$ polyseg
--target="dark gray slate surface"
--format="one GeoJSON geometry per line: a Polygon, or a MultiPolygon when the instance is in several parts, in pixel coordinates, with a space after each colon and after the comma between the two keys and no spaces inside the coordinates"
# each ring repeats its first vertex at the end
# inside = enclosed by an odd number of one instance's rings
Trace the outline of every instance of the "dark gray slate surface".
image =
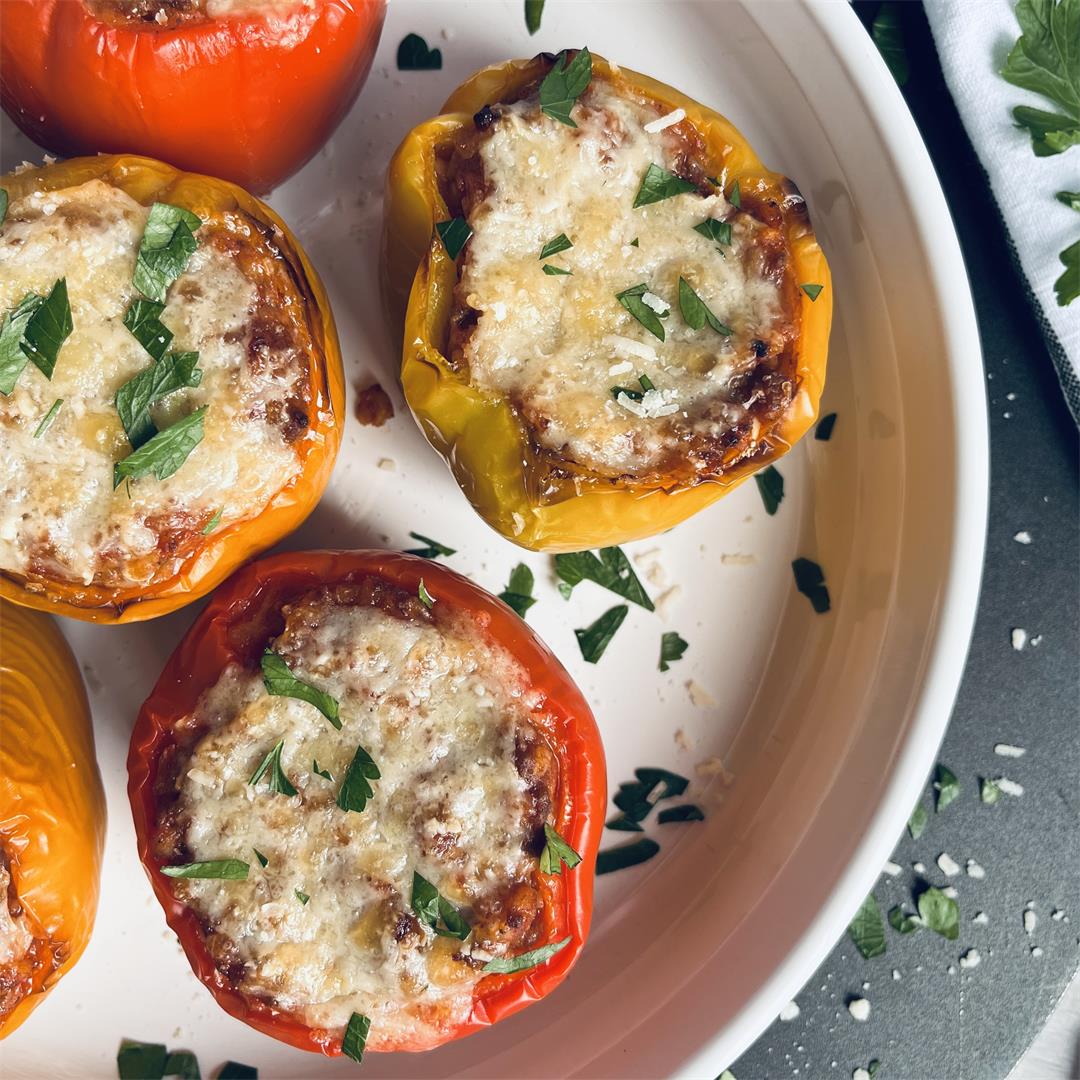
{"type": "MultiPolygon", "coordinates": [[[[880,1060],[879,1080],[937,1077],[1004,1078],[1041,1028],[1080,962],[1080,690],[1078,442],[1037,323],[1012,259],[989,188],[947,92],[921,4],[900,4],[911,69],[905,95],[928,146],[953,212],[974,293],[985,357],[991,436],[991,493],[986,566],[972,648],[954,715],[939,758],[957,774],[964,788],[958,800],[935,816],[929,787],[922,800],[932,818],[918,842],[905,833],[893,857],[904,872],[881,878],[874,892],[883,910],[910,898],[920,880],[942,885],[946,879],[934,862],[943,850],[962,865],[974,858],[986,871],[985,878],[953,877],[961,910],[961,934],[955,943],[926,931],[902,937],[887,927],[887,954],[865,961],[845,937],[795,1000],[801,1012],[793,1022],[776,1022],[731,1069],[738,1080],[772,1077],[851,1077],[853,1069],[880,1060]],[[978,798],[978,777],[1004,774],[1024,785],[1024,795],[984,807],[978,798]],[[868,1022],[856,1022],[845,1007],[850,997],[865,997],[872,1005],[868,1022]],[[1024,628],[1038,643],[1016,652],[1009,639],[1012,627],[1024,628]],[[1025,757],[1013,761],[994,754],[996,742],[1026,747],[1025,757]],[[963,971],[958,960],[970,947],[980,950],[980,965],[963,971]],[[1038,921],[1030,937],[1024,930],[1023,911],[1031,901],[1038,921]],[[980,910],[989,917],[985,926],[971,922],[980,910]],[[1012,539],[1026,529],[1030,546],[1012,539]],[[1055,907],[1070,920],[1051,918],[1055,907]],[[925,875],[912,870],[921,860],[925,875]]],[[[877,4],[855,4],[860,16],[870,19],[877,4]]],[[[1080,1076],[1080,1047],[1070,1067],[1080,1076]]],[[[1049,197],[1033,182],[1031,198],[1049,197]]]]}

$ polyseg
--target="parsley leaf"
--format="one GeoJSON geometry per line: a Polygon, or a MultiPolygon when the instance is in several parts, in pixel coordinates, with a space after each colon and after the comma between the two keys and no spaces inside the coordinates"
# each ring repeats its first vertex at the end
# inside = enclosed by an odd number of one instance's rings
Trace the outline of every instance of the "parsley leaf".
{"type": "Polygon", "coordinates": [[[820,614],[830,611],[830,599],[823,573],[819,565],[814,561],[800,557],[791,562],[797,589],[810,600],[815,612],[820,614]]]}
{"type": "Polygon", "coordinates": [[[707,322],[714,331],[725,336],[732,336],[733,330],[719,320],[684,278],[680,276],[679,281],[679,304],[684,320],[693,330],[701,330],[707,322]]]}
{"type": "Polygon", "coordinates": [[[741,209],[741,200],[740,185],[738,180],[736,180],[733,185],[730,193],[728,196],[728,200],[732,206],[737,209],[741,209]]]}
{"type": "Polygon", "coordinates": [[[684,804],[660,811],[657,818],[659,824],[701,821],[705,819],[704,813],[698,806],[691,804],[684,804]]]}
{"type": "Polygon", "coordinates": [[[186,209],[165,203],[154,203],[151,208],[139,247],[132,284],[148,299],[164,303],[168,287],[183,273],[191,256],[198,246],[193,232],[203,223],[199,217],[186,209]]]}
{"type": "Polygon", "coordinates": [[[420,921],[441,936],[464,940],[469,936],[471,929],[459,910],[442,896],[434,885],[414,870],[410,905],[420,921]]]}
{"type": "Polygon", "coordinates": [[[312,770],[315,774],[333,783],[333,776],[329,770],[320,768],[318,764],[317,759],[313,759],[312,770]]]}
{"type": "Polygon", "coordinates": [[[614,805],[623,812],[621,816],[606,823],[606,827],[619,831],[642,831],[638,823],[645,820],[657,802],[682,795],[688,787],[688,779],[665,769],[654,767],[643,767],[635,770],[635,781],[620,783],[619,789],[613,798],[614,805]]]}
{"type": "Polygon", "coordinates": [[[731,224],[712,218],[708,218],[693,227],[694,231],[719,245],[731,245],[731,224]]]}
{"type": "Polygon", "coordinates": [[[534,576],[532,571],[525,563],[519,563],[511,572],[507,586],[499,595],[500,599],[509,606],[520,616],[524,618],[528,609],[536,603],[536,599],[532,596],[534,585],[534,576]]]}
{"type": "Polygon", "coordinates": [[[409,33],[401,41],[398,47],[396,57],[397,68],[402,71],[441,70],[442,66],[442,54],[439,48],[430,48],[423,37],[414,33],[409,33]]]}
{"type": "Polygon", "coordinates": [[[807,283],[799,286],[810,299],[813,303],[818,298],[824,287],[823,285],[814,283],[807,283]]]}
{"type": "Polygon", "coordinates": [[[659,844],[646,837],[618,847],[599,852],[596,865],[597,876],[638,865],[654,857],[660,850],[659,844]]]}
{"type": "Polygon", "coordinates": [[[249,864],[237,859],[223,859],[219,860],[200,861],[181,865],[161,867],[161,872],[167,876],[176,878],[199,879],[247,880],[249,864]]]}
{"type": "Polygon", "coordinates": [[[959,908],[957,902],[935,887],[930,887],[919,895],[917,903],[920,919],[924,925],[949,940],[957,940],[959,933],[959,908]]]}
{"type": "Polygon", "coordinates": [[[675,632],[664,632],[661,637],[660,657],[658,667],[661,672],[666,672],[669,668],[670,663],[680,660],[688,647],[688,643],[675,632]]]}
{"type": "Polygon", "coordinates": [[[848,928],[848,932],[860,954],[867,960],[886,953],[886,947],[884,925],[878,903],[871,893],[867,896],[848,928]]]}
{"type": "Polygon", "coordinates": [[[406,554],[432,559],[442,556],[449,556],[455,554],[456,550],[444,545],[437,541],[418,533],[410,531],[409,536],[426,546],[420,548],[406,549],[406,554]]]}
{"type": "Polygon", "coordinates": [[[938,814],[959,796],[961,790],[961,786],[955,774],[946,766],[939,763],[936,767],[935,779],[933,784],[936,794],[936,802],[935,809],[938,814]]]}
{"type": "Polygon", "coordinates": [[[370,781],[380,779],[380,771],[370,756],[362,746],[358,746],[341,785],[336,801],[339,808],[345,811],[362,812],[365,808],[368,800],[372,798],[374,793],[370,781]]]}
{"type": "Polygon", "coordinates": [[[37,439],[44,435],[53,422],[63,403],[63,399],[57,398],[54,402],[33,433],[33,438],[37,439]]]}
{"type": "Polygon", "coordinates": [[[196,1056],[191,1051],[172,1051],[168,1055],[165,1065],[164,1077],[178,1077],[182,1080],[201,1080],[201,1073],[196,1056]]]}
{"type": "Polygon", "coordinates": [[[422,578],[419,580],[418,593],[418,598],[427,608],[431,609],[436,601],[428,591],[422,578]]]}
{"type": "Polygon", "coordinates": [[[610,643],[628,613],[628,606],[619,605],[610,609],[587,628],[574,630],[583,658],[590,663],[597,663],[610,643]]]}
{"type": "Polygon", "coordinates": [[[562,940],[539,947],[514,957],[492,959],[480,970],[484,974],[510,974],[535,967],[545,962],[564,948],[571,942],[572,938],[568,936],[562,940]]]}
{"type": "Polygon", "coordinates": [[[539,260],[541,261],[561,252],[569,249],[574,246],[565,233],[560,233],[559,235],[545,243],[539,255],[539,260]]]}
{"type": "Polygon", "coordinates": [[[826,415],[820,419],[815,428],[815,439],[819,441],[828,441],[831,437],[838,416],[835,412],[826,415]]]}
{"type": "Polygon", "coordinates": [[[549,276],[568,276],[572,275],[572,271],[558,266],[554,264],[544,264],[542,268],[543,272],[549,276]]]}
{"type": "Polygon", "coordinates": [[[6,189],[0,188],[0,225],[2,225],[5,219],[9,203],[9,196],[6,189]]]}
{"type": "Polygon", "coordinates": [[[645,303],[642,298],[648,290],[646,283],[641,283],[616,294],[616,298],[629,313],[651,333],[661,341],[665,341],[665,332],[660,320],[659,314],[645,303]]]}
{"type": "Polygon", "coordinates": [[[354,1012],[347,1023],[342,1042],[342,1053],[358,1063],[362,1062],[367,1039],[370,1029],[370,1018],[354,1012]]]}
{"type": "Polygon", "coordinates": [[[253,848],[252,849],[261,867],[265,868],[268,866],[269,860],[266,856],[257,849],[253,848]]]}
{"type": "Polygon", "coordinates": [[[558,832],[545,822],[544,831],[546,842],[539,859],[541,872],[549,874],[561,874],[563,863],[568,870],[576,867],[581,861],[581,856],[562,838],[558,832]]]}
{"type": "Polygon", "coordinates": [[[298,889],[294,889],[294,894],[302,905],[306,906],[310,900],[310,896],[297,888],[298,889]]]}
{"type": "Polygon", "coordinates": [[[202,531],[202,535],[209,535],[216,529],[222,520],[223,512],[223,508],[218,508],[214,514],[204,527],[202,531]]]}
{"type": "Polygon", "coordinates": [[[682,178],[652,162],[647,169],[633,203],[633,209],[672,198],[678,195],[695,191],[696,187],[693,183],[682,178]]]}
{"type": "Polygon", "coordinates": [[[1080,296],[1080,239],[1061,252],[1059,258],[1066,269],[1054,283],[1054,289],[1058,306],[1064,307],[1070,304],[1080,296]]]}
{"type": "Polygon", "coordinates": [[[436,223],[436,231],[447,253],[451,259],[456,259],[472,234],[472,230],[464,218],[459,217],[436,223]]]}
{"type": "Polygon", "coordinates": [[[174,335],[160,320],[159,316],[164,309],[164,304],[152,300],[136,299],[131,304],[123,316],[123,324],[157,362],[163,357],[174,335]]]}
{"type": "Polygon", "coordinates": [[[165,1045],[145,1043],[123,1039],[117,1054],[117,1067],[120,1080],[159,1080],[165,1075],[164,1071],[168,1053],[165,1045]]]}
{"type": "Polygon", "coordinates": [[[753,475],[766,511],[769,516],[775,515],[784,496],[784,480],[782,475],[774,466],[770,465],[765,469],[753,475]]]}
{"type": "Polygon", "coordinates": [[[922,928],[922,922],[918,916],[905,914],[901,905],[896,905],[888,911],[888,920],[893,929],[905,936],[922,928]]]}
{"type": "Polygon", "coordinates": [[[314,706],[336,729],[341,730],[342,724],[339,715],[339,704],[335,698],[309,683],[295,677],[282,657],[271,650],[266,648],[261,659],[261,667],[265,688],[270,695],[288,697],[306,702],[314,706]]]}
{"type": "Polygon", "coordinates": [[[878,50],[898,85],[905,86],[909,76],[909,67],[903,38],[900,14],[900,5],[894,0],[886,0],[881,5],[871,24],[871,35],[878,50]]]}
{"type": "Polygon", "coordinates": [[[1080,212],[1080,192],[1058,191],[1055,195],[1055,199],[1075,211],[1080,212]]]}
{"type": "Polygon", "coordinates": [[[571,127],[577,127],[570,114],[577,100],[589,85],[592,75],[592,59],[588,49],[583,47],[568,63],[566,49],[560,53],[553,67],[541,83],[539,91],[539,96],[542,112],[549,117],[571,127]]]}
{"type": "Polygon", "coordinates": [[[199,386],[203,373],[197,366],[200,355],[196,352],[173,353],[156,362],[122,385],[116,393],[115,406],[132,447],[137,450],[152,439],[158,431],[148,412],[151,404],[178,390],[199,386]]]}
{"type": "Polygon", "coordinates": [[[44,300],[35,306],[26,325],[20,347],[25,354],[39,369],[46,378],[50,380],[61,347],[73,329],[73,324],[65,277],[57,280],[44,300]]]}
{"type": "Polygon", "coordinates": [[[910,817],[908,824],[908,830],[912,838],[916,840],[923,834],[928,823],[929,816],[925,808],[920,805],[915,808],[910,817]]]}
{"type": "Polygon", "coordinates": [[[284,739],[280,739],[275,745],[265,756],[248,781],[249,785],[256,786],[267,772],[268,788],[272,793],[283,794],[290,797],[297,795],[297,790],[292,784],[285,773],[281,763],[284,739]]]}
{"type": "Polygon", "coordinates": [[[621,548],[614,546],[601,549],[598,556],[590,551],[558,554],[554,557],[555,570],[559,579],[571,589],[585,580],[589,580],[630,601],[650,611],[654,611],[654,605],[621,548]]]}
{"type": "Polygon", "coordinates": [[[159,480],[163,480],[178,470],[203,437],[203,418],[208,408],[204,405],[174,424],[156,434],[131,454],[114,465],[114,489],[125,479],[137,479],[151,473],[159,480]]]}
{"type": "Polygon", "coordinates": [[[5,315],[0,327],[0,394],[9,395],[12,391],[29,358],[22,346],[25,339],[26,328],[32,316],[45,299],[38,294],[29,292],[12,310],[5,315]]]}
{"type": "Polygon", "coordinates": [[[255,1067],[227,1060],[218,1073],[216,1080],[258,1080],[258,1071],[255,1067]]]}
{"type": "Polygon", "coordinates": [[[530,36],[539,31],[545,0],[524,0],[524,9],[526,26],[530,36]]]}

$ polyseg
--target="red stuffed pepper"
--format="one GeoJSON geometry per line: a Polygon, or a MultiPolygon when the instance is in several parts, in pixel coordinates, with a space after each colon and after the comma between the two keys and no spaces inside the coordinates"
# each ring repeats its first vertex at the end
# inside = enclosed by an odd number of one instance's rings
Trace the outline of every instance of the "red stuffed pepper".
{"type": "Polygon", "coordinates": [[[174,653],[136,722],[129,757],[129,789],[140,853],[155,892],[197,975],[230,1014],[285,1043],[330,1055],[431,1048],[490,1025],[549,993],[562,981],[583,947],[590,920],[594,866],[605,806],[605,769],[599,734],[587,704],[563,668],[518,615],[466,579],[431,561],[392,552],[290,552],[247,566],[219,591],[174,653]]]}
{"type": "Polygon", "coordinates": [[[104,152],[135,153],[159,158],[181,169],[223,177],[262,193],[294,173],[322,146],[352,105],[371,67],[385,15],[385,0],[4,0],[0,7],[0,97],[5,110],[25,133],[46,148],[66,156],[104,152]]]}

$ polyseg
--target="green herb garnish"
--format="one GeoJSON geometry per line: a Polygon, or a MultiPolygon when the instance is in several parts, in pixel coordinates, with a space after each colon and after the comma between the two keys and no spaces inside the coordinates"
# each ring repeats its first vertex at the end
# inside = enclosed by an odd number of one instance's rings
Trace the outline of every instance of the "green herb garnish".
{"type": "Polygon", "coordinates": [[[659,824],[701,821],[705,819],[704,813],[698,806],[691,804],[684,804],[660,811],[657,818],[659,824]]]}
{"type": "Polygon", "coordinates": [[[1055,199],[1075,211],[1080,212],[1080,192],[1058,191],[1055,195],[1055,199]]]}
{"type": "Polygon", "coordinates": [[[935,887],[930,887],[919,895],[917,903],[920,918],[923,924],[949,940],[957,940],[959,932],[959,908],[957,902],[935,887]]]}
{"type": "Polygon", "coordinates": [[[410,905],[420,921],[426,925],[438,935],[464,941],[471,932],[469,925],[460,911],[445,898],[433,884],[414,870],[410,905]]]}
{"type": "Polygon", "coordinates": [[[654,611],[654,605],[621,548],[613,546],[601,549],[598,556],[590,551],[558,554],[554,559],[555,570],[558,578],[571,589],[583,581],[588,580],[650,611],[654,611]]]}
{"type": "Polygon", "coordinates": [[[449,257],[455,260],[472,234],[472,230],[464,218],[457,217],[452,219],[436,223],[436,231],[449,257]]]}
{"type": "Polygon", "coordinates": [[[219,508],[214,514],[203,529],[201,534],[206,535],[211,534],[218,526],[222,520],[223,512],[223,508],[219,508]]]}
{"type": "Polygon", "coordinates": [[[660,850],[659,844],[649,838],[643,837],[633,842],[614,848],[599,852],[596,865],[597,876],[638,865],[654,857],[660,850]]]}
{"type": "Polygon", "coordinates": [[[302,905],[306,906],[310,900],[310,896],[298,888],[294,890],[294,894],[302,905]]]}
{"type": "Polygon", "coordinates": [[[573,245],[565,233],[561,233],[545,244],[542,248],[538,259],[542,261],[556,254],[560,253],[573,247],[573,245]]]}
{"type": "Polygon", "coordinates": [[[199,386],[203,373],[197,366],[200,355],[196,352],[174,353],[156,362],[122,385],[116,393],[115,406],[132,447],[136,450],[150,441],[158,432],[149,414],[150,405],[177,390],[199,386]]]}
{"type": "Polygon", "coordinates": [[[757,472],[754,476],[763,504],[768,515],[775,515],[784,496],[784,480],[782,475],[774,466],[770,465],[764,470],[757,472]]]}
{"type": "Polygon", "coordinates": [[[999,801],[1001,793],[1000,789],[990,778],[981,778],[980,785],[980,797],[983,804],[990,805],[994,805],[999,801]]]}
{"type": "Polygon", "coordinates": [[[679,304],[684,320],[694,330],[702,330],[706,323],[716,332],[724,336],[729,336],[733,335],[733,330],[725,324],[721,322],[684,278],[680,276],[679,281],[679,304]]]}
{"type": "Polygon", "coordinates": [[[929,816],[926,810],[920,805],[915,808],[910,817],[908,824],[908,830],[912,838],[916,840],[923,834],[928,823],[929,816]]]}
{"type": "Polygon", "coordinates": [[[427,608],[431,609],[436,601],[428,591],[422,578],[421,577],[418,588],[418,596],[420,600],[427,608]]]}
{"type": "Polygon", "coordinates": [[[558,266],[554,264],[544,264],[542,268],[545,275],[552,276],[568,276],[572,275],[572,271],[558,266]]]}
{"type": "Polygon", "coordinates": [[[169,877],[191,879],[247,880],[249,864],[237,859],[223,859],[219,860],[200,861],[176,866],[164,866],[160,868],[162,873],[169,877]]]}
{"type": "Polygon", "coordinates": [[[1059,258],[1066,269],[1054,283],[1055,294],[1058,305],[1063,307],[1068,305],[1080,295],[1080,239],[1061,252],[1059,258]]]}
{"type": "Polygon", "coordinates": [[[815,612],[820,614],[830,611],[830,599],[823,573],[819,565],[814,561],[800,557],[791,562],[797,588],[802,593],[810,600],[815,612]]]}
{"type": "Polygon", "coordinates": [[[313,773],[333,783],[333,776],[330,771],[319,767],[317,759],[313,759],[312,768],[313,773]]]}
{"type": "Polygon", "coordinates": [[[26,328],[33,314],[45,300],[37,293],[29,293],[9,312],[5,315],[0,326],[0,392],[6,396],[11,393],[30,356],[23,349],[26,328]]]}
{"type": "Polygon", "coordinates": [[[728,200],[731,205],[737,209],[741,209],[741,200],[740,185],[738,180],[736,180],[733,185],[730,193],[728,196],[728,200]]]}
{"type": "Polygon", "coordinates": [[[892,0],[886,0],[880,6],[871,25],[871,36],[878,50],[898,85],[905,86],[909,76],[909,67],[903,38],[900,15],[900,4],[892,0]]]}
{"type": "Polygon", "coordinates": [[[656,804],[667,799],[682,796],[690,783],[687,778],[668,770],[654,767],[643,767],[635,770],[635,780],[621,783],[613,799],[614,806],[623,812],[621,816],[606,823],[606,827],[618,831],[642,831],[639,823],[645,820],[656,804]]]}
{"type": "Polygon", "coordinates": [[[370,781],[378,780],[381,774],[373,760],[362,746],[358,746],[341,785],[336,801],[338,807],[345,811],[363,812],[368,800],[373,797],[373,790],[370,781]]]}
{"type": "Polygon", "coordinates": [[[0,227],[6,218],[6,215],[9,203],[9,196],[6,189],[0,188],[0,227]]]}
{"type": "Polygon", "coordinates": [[[166,1045],[144,1043],[132,1040],[123,1039],[117,1054],[117,1067],[120,1080],[161,1080],[165,1075],[165,1067],[168,1056],[166,1045]]]}
{"type": "Polygon", "coordinates": [[[174,336],[172,332],[158,318],[164,309],[164,304],[151,300],[135,299],[124,314],[123,324],[156,361],[161,360],[174,336]]]}
{"type": "Polygon", "coordinates": [[[668,672],[670,664],[680,660],[688,648],[688,644],[677,632],[664,632],[661,637],[660,655],[658,667],[661,672],[668,672]]]}
{"type": "Polygon", "coordinates": [[[848,928],[848,932],[860,954],[867,960],[886,953],[886,947],[884,925],[878,903],[871,893],[867,896],[848,928]]]}
{"type": "Polygon", "coordinates": [[[258,1080],[258,1070],[254,1067],[228,1060],[222,1067],[217,1076],[216,1080],[258,1080]]]}
{"type": "Polygon", "coordinates": [[[665,200],[678,195],[695,191],[697,187],[692,183],[653,163],[647,169],[633,203],[633,209],[665,200]]]}
{"type": "Polygon", "coordinates": [[[574,630],[583,658],[590,663],[597,663],[603,654],[628,613],[628,606],[619,605],[610,609],[588,627],[574,630]]]}
{"type": "Polygon", "coordinates": [[[193,232],[203,223],[199,217],[186,209],[165,203],[155,203],[151,208],[138,251],[133,279],[134,286],[148,299],[164,304],[168,287],[183,273],[191,256],[198,246],[193,232]]]}
{"type": "Polygon", "coordinates": [[[613,398],[618,399],[620,395],[625,395],[633,401],[641,401],[644,395],[642,391],[621,386],[613,386],[610,392],[613,398]]]}
{"type": "Polygon", "coordinates": [[[12,329],[15,329],[16,317],[29,309],[29,317],[23,322],[18,347],[28,360],[33,362],[47,379],[51,378],[60,349],[73,329],[73,324],[65,277],[56,281],[47,296],[42,298],[32,294],[24,298],[11,314],[12,329]]]}
{"type": "Polygon", "coordinates": [[[530,35],[534,34],[539,30],[544,6],[545,0],[524,0],[524,10],[526,27],[530,35]]]}
{"type": "Polygon", "coordinates": [[[890,924],[899,934],[906,935],[921,929],[922,923],[918,916],[905,913],[901,905],[896,905],[890,909],[887,916],[890,924]]]}
{"type": "Polygon", "coordinates": [[[817,299],[824,287],[822,284],[808,283],[799,285],[813,303],[817,299]]]}
{"type": "Polygon", "coordinates": [[[545,823],[544,828],[546,842],[539,861],[541,872],[549,874],[561,874],[564,863],[568,870],[577,866],[581,861],[581,857],[549,824],[545,823]]]}
{"type": "Polygon", "coordinates": [[[660,320],[660,314],[645,303],[642,298],[645,293],[649,291],[646,283],[641,283],[616,294],[616,298],[623,307],[642,325],[651,333],[661,341],[665,341],[665,332],[660,320]]]}
{"type": "Polygon", "coordinates": [[[537,602],[532,594],[534,586],[534,576],[532,571],[525,563],[519,563],[511,572],[507,586],[499,595],[500,599],[509,606],[521,617],[525,618],[526,612],[537,602]]]}
{"type": "Polygon", "coordinates": [[[571,127],[577,127],[570,114],[579,97],[590,84],[592,73],[592,59],[588,49],[583,47],[568,63],[568,54],[565,49],[559,54],[553,67],[541,83],[539,90],[539,96],[542,112],[549,117],[571,127]]]}
{"type": "Polygon", "coordinates": [[[152,473],[160,481],[175,473],[203,438],[203,418],[208,407],[204,405],[171,426],[159,432],[128,456],[114,465],[114,490],[125,479],[136,479],[152,473]]]}
{"type": "Polygon", "coordinates": [[[269,861],[267,857],[257,849],[253,848],[252,849],[261,867],[267,867],[269,861]]]}
{"type": "Polygon", "coordinates": [[[961,786],[955,774],[948,768],[941,764],[937,764],[933,786],[936,793],[935,811],[939,813],[959,796],[961,790],[961,786]]]}
{"type": "Polygon", "coordinates": [[[442,556],[449,556],[455,554],[456,550],[444,545],[437,541],[418,533],[410,531],[409,536],[425,545],[419,548],[407,549],[405,553],[425,558],[433,559],[442,556]]]}
{"type": "Polygon", "coordinates": [[[514,957],[492,959],[480,970],[484,974],[510,974],[535,967],[547,961],[570,943],[572,938],[568,936],[560,941],[542,946],[514,957]]]}
{"type": "Polygon", "coordinates": [[[362,1062],[370,1027],[370,1018],[353,1012],[346,1026],[342,1044],[342,1053],[358,1063],[362,1062]]]}
{"type": "Polygon", "coordinates": [[[281,763],[284,739],[280,739],[275,745],[264,757],[260,764],[249,779],[248,784],[254,786],[267,774],[268,788],[272,793],[283,794],[290,797],[297,794],[297,790],[292,784],[285,773],[281,763]]]}
{"type": "Polygon", "coordinates": [[[429,48],[425,39],[420,35],[413,33],[408,33],[399,44],[396,56],[397,68],[402,71],[441,70],[442,66],[442,54],[440,48],[429,48]]]}
{"type": "Polygon", "coordinates": [[[692,228],[706,238],[720,245],[731,245],[731,224],[712,218],[708,218],[692,228]]]}
{"type": "Polygon", "coordinates": [[[266,648],[261,659],[261,667],[265,688],[270,695],[288,697],[306,702],[314,706],[336,729],[341,730],[342,725],[339,715],[339,704],[334,697],[310,684],[295,677],[282,657],[271,650],[266,648]]]}
{"type": "Polygon", "coordinates": [[[835,412],[822,417],[815,429],[815,439],[819,441],[827,441],[831,438],[836,421],[837,415],[835,412]]]}
{"type": "Polygon", "coordinates": [[[40,438],[49,429],[60,409],[63,403],[63,399],[57,398],[54,402],[33,433],[33,438],[40,438]]]}

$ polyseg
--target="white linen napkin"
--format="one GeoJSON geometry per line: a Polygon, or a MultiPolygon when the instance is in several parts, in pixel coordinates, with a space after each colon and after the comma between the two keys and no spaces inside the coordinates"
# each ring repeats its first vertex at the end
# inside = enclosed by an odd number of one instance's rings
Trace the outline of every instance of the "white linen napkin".
{"type": "Polygon", "coordinates": [[[1045,98],[1007,83],[999,73],[1020,32],[1011,0],[925,0],[925,8],[946,80],[972,144],[983,165],[1023,271],[1030,286],[1072,416],[1080,425],[1080,298],[1066,308],[1057,305],[1053,284],[1065,270],[1058,254],[1080,237],[1080,214],[1053,198],[1057,191],[1080,191],[1080,145],[1054,156],[1035,157],[1028,132],[1015,126],[1011,109],[1018,104],[1052,111],[1056,107],[1045,98]]]}

